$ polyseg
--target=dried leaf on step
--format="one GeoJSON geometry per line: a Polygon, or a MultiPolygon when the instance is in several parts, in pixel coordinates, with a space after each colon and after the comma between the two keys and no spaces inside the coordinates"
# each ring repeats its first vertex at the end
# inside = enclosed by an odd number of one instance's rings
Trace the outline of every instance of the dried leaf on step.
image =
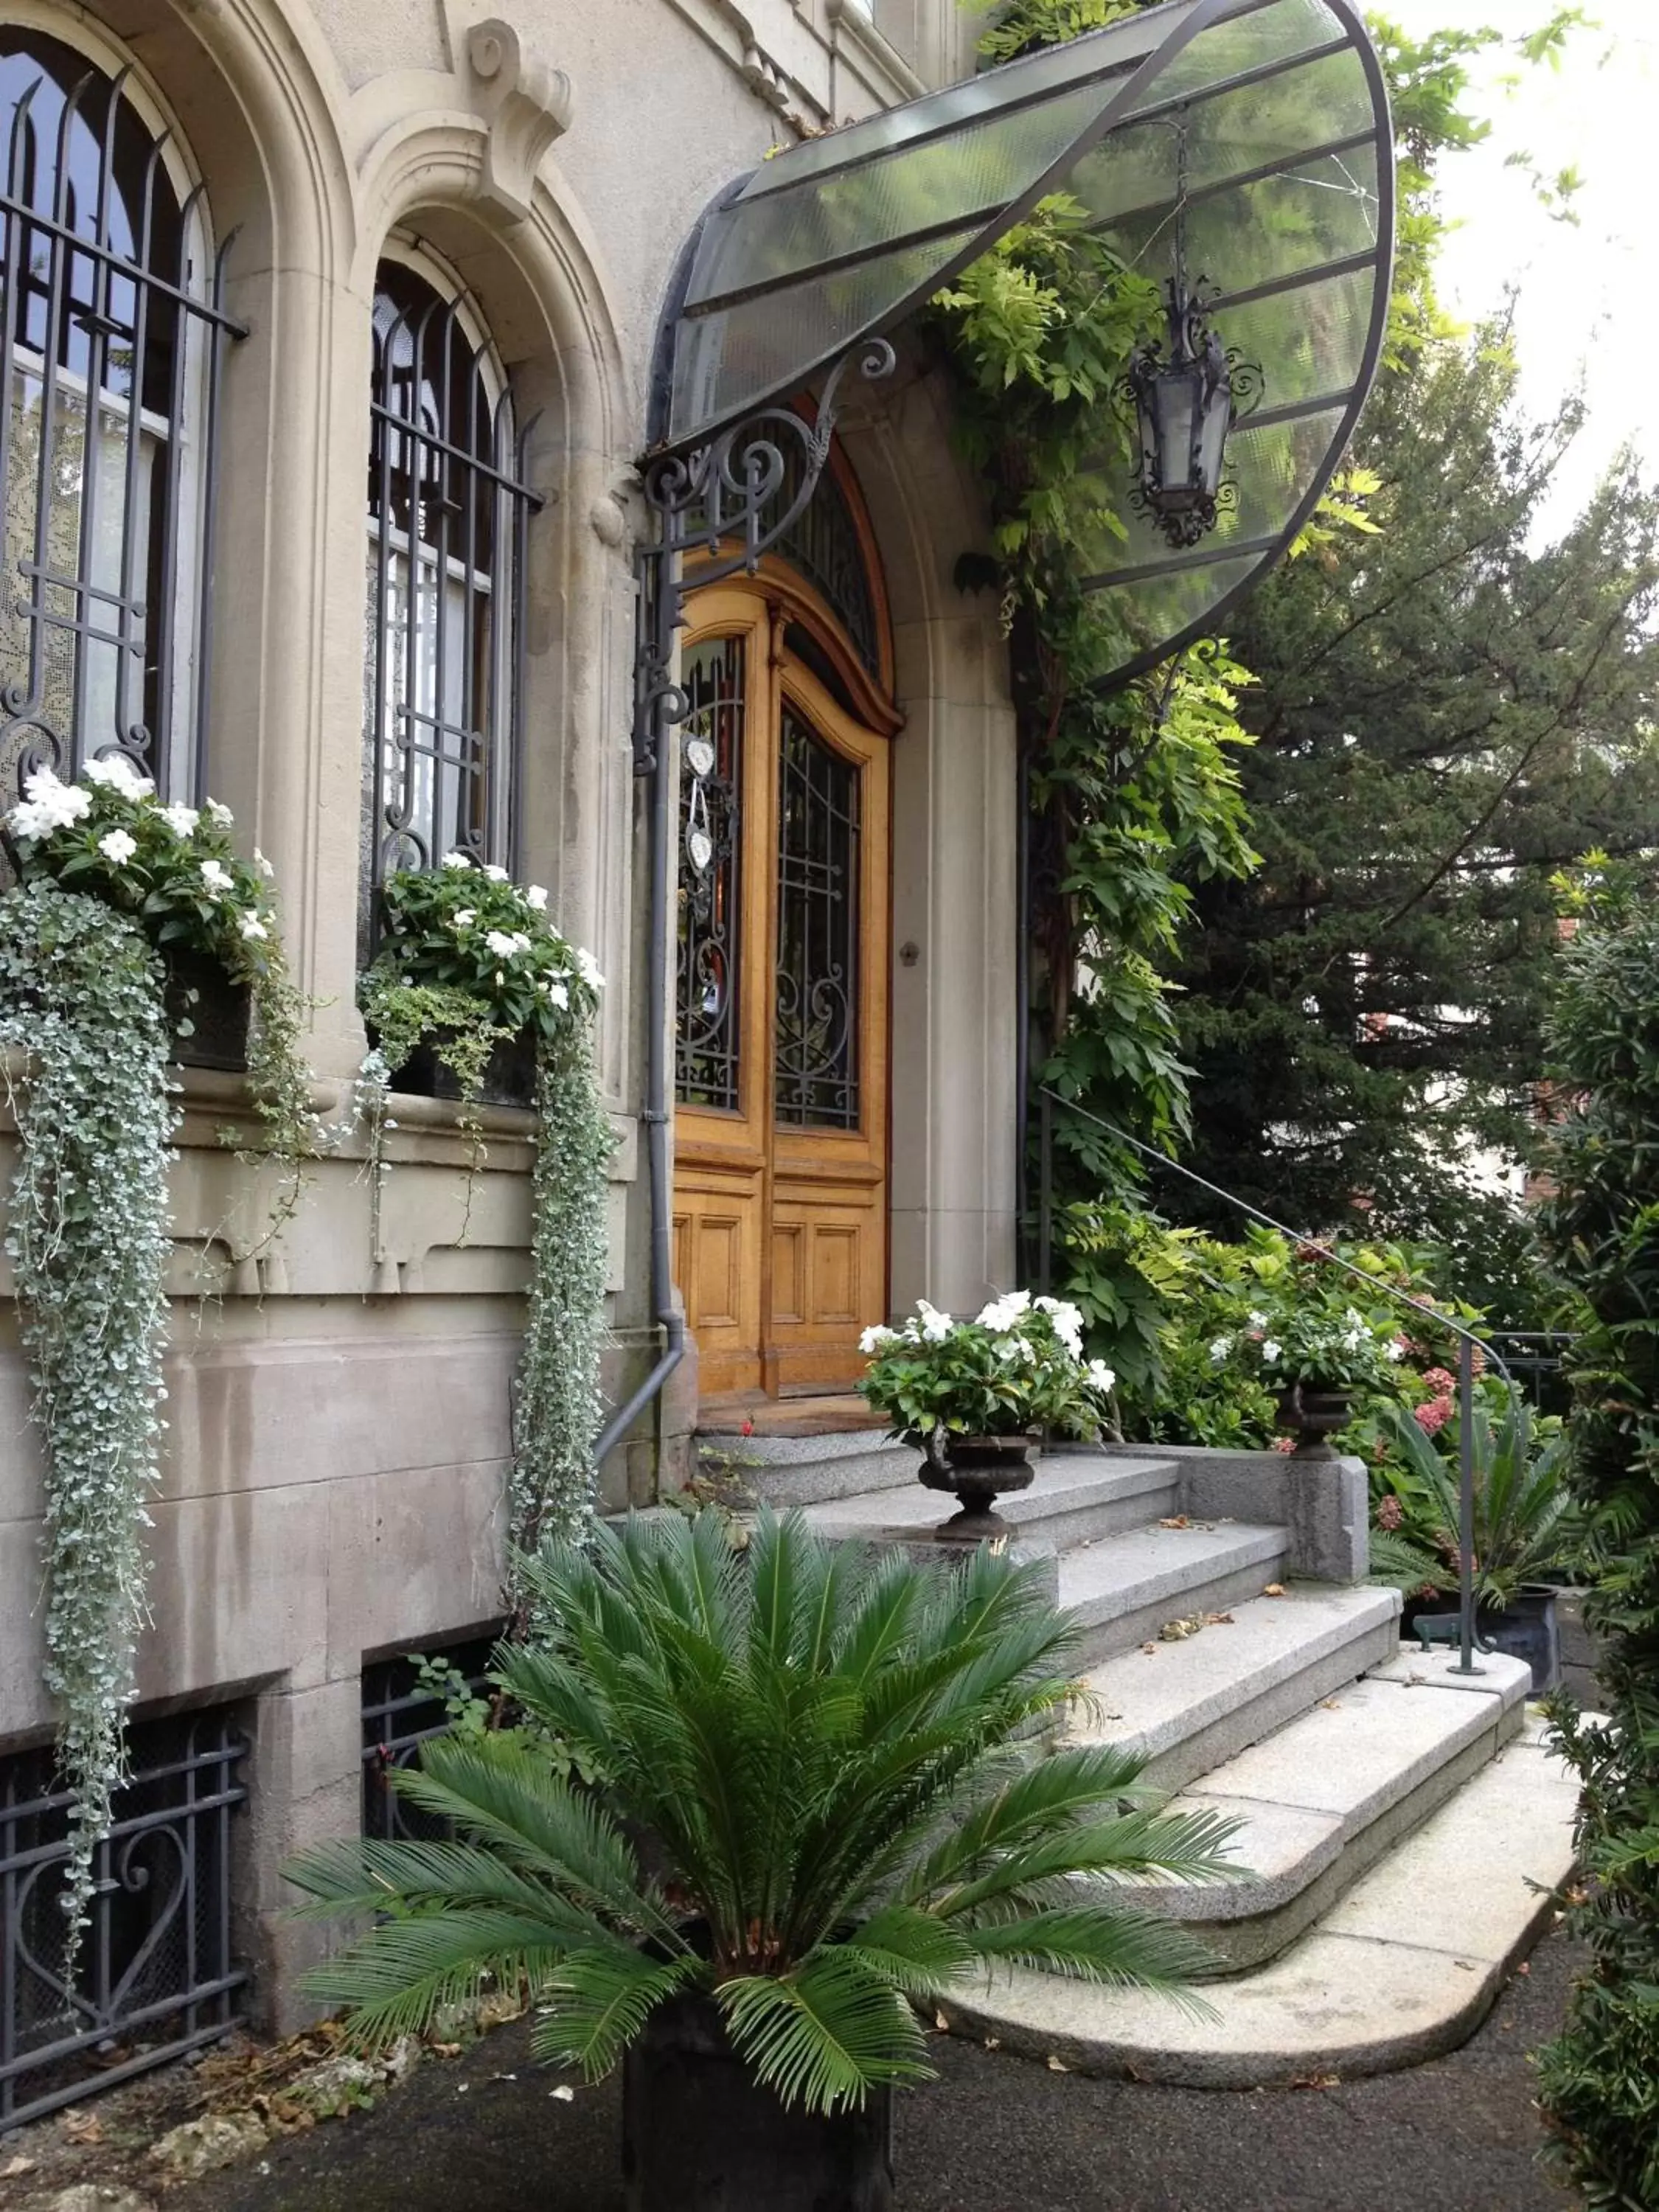
{"type": "Polygon", "coordinates": [[[1270,1597],[1283,1597],[1285,1594],[1285,1586],[1277,1583],[1266,1585],[1261,1595],[1270,1597]]]}
{"type": "Polygon", "coordinates": [[[65,2134],[77,2143],[98,2143],[104,2140],[104,2132],[101,2122],[95,2114],[70,2112],[63,2116],[61,2124],[65,2134]]]}
{"type": "Polygon", "coordinates": [[[1155,1641],[1146,1641],[1141,1647],[1142,1652],[1149,1654],[1155,1654],[1158,1647],[1155,1641]]]}
{"type": "Polygon", "coordinates": [[[36,2170],[38,2161],[20,2154],[10,2160],[3,2167],[0,2167],[0,2179],[19,2179],[36,2170]]]}
{"type": "Polygon", "coordinates": [[[1158,1525],[1166,1528],[1184,1529],[1191,1526],[1190,1516],[1182,1514],[1160,1519],[1158,1525]]]}
{"type": "Polygon", "coordinates": [[[567,2085],[562,2085],[549,2092],[550,2097],[553,2100],[564,2102],[574,2102],[575,2095],[574,2089],[567,2085]]]}
{"type": "Polygon", "coordinates": [[[1229,1612],[1212,1612],[1205,1613],[1203,1619],[1205,1626],[1234,1625],[1234,1616],[1229,1612]]]}
{"type": "Polygon", "coordinates": [[[1340,2086],[1340,2077],[1335,2074],[1321,2074],[1293,2077],[1287,2086],[1292,2089],[1306,2089],[1322,2090],[1340,2086]]]}
{"type": "Polygon", "coordinates": [[[1055,2055],[1050,2053],[1046,2062],[1048,2070],[1061,2074],[1070,2073],[1070,2068],[1055,2055]]]}
{"type": "Polygon", "coordinates": [[[936,2011],[934,2023],[936,2030],[940,2033],[948,2033],[951,2026],[948,2017],[941,2011],[936,2011]]]}
{"type": "Polygon", "coordinates": [[[988,2037],[984,2039],[984,2048],[990,2051],[999,2050],[1001,2046],[1000,2038],[996,2037],[988,2037]]]}

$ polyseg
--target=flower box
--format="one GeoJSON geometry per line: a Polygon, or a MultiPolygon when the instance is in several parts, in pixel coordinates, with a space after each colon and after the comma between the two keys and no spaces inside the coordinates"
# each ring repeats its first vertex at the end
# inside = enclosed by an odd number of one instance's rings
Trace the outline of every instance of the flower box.
{"type": "MultiPolygon", "coordinates": [[[[526,1030],[515,1036],[498,1042],[489,1056],[477,1103],[532,1111],[536,1103],[537,1047],[534,1035],[526,1030]]],[[[393,1072],[393,1089],[415,1096],[458,1101],[463,1097],[460,1083],[430,1042],[419,1043],[401,1068],[393,1072]]]]}
{"type": "Polygon", "coordinates": [[[246,985],[233,982],[216,957],[179,947],[166,954],[165,1006],[174,1038],[174,1058],[179,1065],[235,1073],[246,1070],[252,996],[246,985]]]}

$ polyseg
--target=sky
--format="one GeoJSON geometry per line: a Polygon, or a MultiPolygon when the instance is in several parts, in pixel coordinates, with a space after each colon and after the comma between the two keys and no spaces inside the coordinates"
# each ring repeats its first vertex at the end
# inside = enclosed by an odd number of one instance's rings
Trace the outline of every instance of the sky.
{"type": "MultiPolygon", "coordinates": [[[[1477,112],[1492,120],[1492,136],[1474,150],[1446,157],[1442,170],[1442,210],[1458,225],[1443,252],[1440,282],[1444,303],[1461,320],[1474,320],[1500,306],[1507,283],[1518,287],[1516,335],[1523,403],[1533,414],[1547,412],[1583,374],[1589,414],[1585,430],[1561,472],[1543,528],[1550,535],[1570,521],[1622,442],[1634,441],[1651,475],[1659,476],[1659,6],[1655,0],[1586,0],[1596,27],[1576,32],[1558,70],[1528,64],[1510,50],[1480,58],[1477,112]],[[1505,163],[1516,153],[1528,154],[1548,178],[1575,166],[1585,181],[1574,200],[1577,225],[1552,220],[1523,171],[1505,163]],[[1512,73],[1521,80],[1512,92],[1498,82],[1512,73]]],[[[1553,13],[1553,0],[1375,0],[1376,9],[1414,37],[1438,28],[1498,27],[1510,39],[1538,27],[1553,13]]]]}

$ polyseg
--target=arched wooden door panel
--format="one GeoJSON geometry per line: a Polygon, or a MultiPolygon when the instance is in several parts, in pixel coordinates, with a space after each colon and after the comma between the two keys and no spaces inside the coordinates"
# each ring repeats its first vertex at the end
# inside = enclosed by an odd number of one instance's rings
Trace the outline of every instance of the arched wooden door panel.
{"type": "Polygon", "coordinates": [[[683,728],[675,1191],[675,1268],[698,1348],[702,1395],[760,1390],[776,1395],[845,1388],[860,1370],[857,1338],[886,1306],[890,857],[888,739],[861,722],[789,646],[799,620],[757,591],[717,587],[695,599],[682,675],[693,707],[683,728]]]}

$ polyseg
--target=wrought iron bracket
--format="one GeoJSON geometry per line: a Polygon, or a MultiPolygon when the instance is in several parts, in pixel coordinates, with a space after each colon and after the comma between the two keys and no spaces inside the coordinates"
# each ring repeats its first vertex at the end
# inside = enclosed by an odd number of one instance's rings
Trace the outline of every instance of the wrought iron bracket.
{"type": "Polygon", "coordinates": [[[633,762],[637,775],[653,774],[668,730],[686,718],[690,702],[672,675],[676,636],[684,624],[686,592],[739,573],[755,574],[764,554],[786,534],[813,496],[830,453],[843,384],[854,362],[863,380],[878,381],[892,373],[896,359],[890,343],[866,338],[832,367],[811,421],[786,407],[768,407],[738,422],[689,455],[665,453],[644,463],[641,485],[652,520],[652,535],[635,552],[636,601],[633,714],[633,762]],[[792,454],[800,461],[799,478],[790,498],[779,506],[792,454]],[[700,555],[694,577],[687,582],[684,563],[700,555]]]}

